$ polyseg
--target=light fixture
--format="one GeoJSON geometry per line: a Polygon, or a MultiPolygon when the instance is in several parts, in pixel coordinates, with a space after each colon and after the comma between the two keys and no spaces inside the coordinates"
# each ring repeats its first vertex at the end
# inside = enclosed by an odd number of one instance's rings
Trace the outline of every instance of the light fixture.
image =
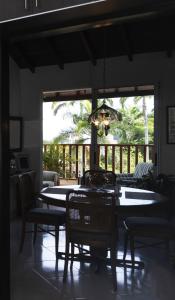
{"type": "Polygon", "coordinates": [[[97,129],[103,131],[107,137],[110,128],[110,124],[117,121],[121,121],[122,120],[122,116],[121,113],[114,109],[106,105],[105,100],[104,98],[103,103],[100,107],[96,109],[90,114],[88,119],[89,123],[93,124],[97,129]]]}
{"type": "MultiPolygon", "coordinates": [[[[122,120],[122,116],[120,112],[106,105],[106,99],[103,99],[103,103],[100,107],[95,109],[89,116],[88,121],[89,123],[94,125],[97,129],[98,130],[102,133],[104,132],[107,137],[110,127],[111,123],[117,122],[122,120]]],[[[103,71],[103,85],[104,91],[103,89],[104,94],[106,92],[105,87],[106,71],[105,52],[105,28],[104,30],[104,52],[103,71]]]]}

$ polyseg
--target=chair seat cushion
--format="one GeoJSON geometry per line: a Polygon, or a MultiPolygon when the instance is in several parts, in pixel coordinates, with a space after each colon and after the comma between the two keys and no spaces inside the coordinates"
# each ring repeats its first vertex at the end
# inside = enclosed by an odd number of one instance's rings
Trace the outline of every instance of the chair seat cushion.
{"type": "Polygon", "coordinates": [[[58,210],[49,209],[41,208],[34,208],[29,211],[26,216],[28,222],[32,222],[40,224],[53,225],[61,225],[65,224],[66,217],[66,213],[64,211],[58,210]]]}
{"type": "Polygon", "coordinates": [[[162,230],[162,228],[166,228],[168,229],[172,228],[172,224],[167,220],[162,218],[146,217],[129,217],[124,221],[126,225],[129,229],[141,229],[139,230],[146,229],[158,229],[162,230]]]}

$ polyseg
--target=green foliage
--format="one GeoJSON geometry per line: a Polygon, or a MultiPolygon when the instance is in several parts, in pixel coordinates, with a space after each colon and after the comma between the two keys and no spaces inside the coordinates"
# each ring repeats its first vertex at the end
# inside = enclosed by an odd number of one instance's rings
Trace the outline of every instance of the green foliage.
{"type": "MultiPolygon", "coordinates": [[[[120,122],[115,123],[111,125],[111,132],[112,134],[117,136],[118,138],[118,143],[121,144],[144,144],[145,142],[145,136],[144,117],[143,112],[136,105],[137,103],[130,107],[127,107],[127,106],[126,102],[127,98],[120,98],[120,104],[121,108],[118,110],[121,112],[122,116],[122,121],[120,122]]],[[[149,139],[149,143],[153,142],[153,136],[154,126],[153,121],[154,123],[154,118],[153,114],[149,115],[148,116],[148,125],[149,139]]],[[[139,99],[137,99],[138,103],[139,99]]]]}
{"type": "MultiPolygon", "coordinates": [[[[154,113],[147,115],[145,101],[144,97],[135,97],[133,101],[133,105],[128,107],[127,102],[128,97],[123,97],[119,99],[120,103],[120,108],[118,109],[122,115],[122,121],[111,124],[110,133],[117,138],[117,143],[120,144],[137,144],[135,143],[144,144],[145,142],[145,117],[147,116],[147,126],[148,130],[149,138],[149,144],[154,142],[154,113]],[[138,106],[139,101],[142,105],[142,109],[138,106]]],[[[65,130],[60,133],[59,136],[54,139],[55,143],[70,143],[70,136],[74,141],[76,143],[86,143],[90,138],[91,127],[88,121],[88,117],[91,112],[91,103],[89,100],[79,101],[79,107],[78,112],[71,113],[71,107],[78,103],[77,101],[60,102],[53,103],[53,109],[55,114],[64,107],[67,107],[68,111],[65,115],[72,119],[73,126],[69,130],[65,130]]],[[[103,130],[99,130],[97,133],[98,137],[98,143],[109,143],[108,137],[106,137],[103,130]]],[[[114,107],[114,99],[110,98],[105,100],[108,106],[114,107]]],[[[99,98],[98,102],[98,106],[101,106],[103,100],[99,98]]]]}
{"type": "MultiPolygon", "coordinates": [[[[63,154],[63,150],[55,145],[53,144],[63,144],[70,143],[70,140],[73,140],[75,144],[89,143],[91,134],[91,126],[88,122],[88,118],[91,112],[91,101],[87,100],[82,101],[53,102],[52,108],[55,115],[63,108],[67,108],[67,112],[63,115],[72,119],[72,126],[67,130],[63,130],[53,141],[53,143],[44,154],[43,161],[44,159],[44,166],[49,170],[56,170],[61,176],[73,177],[70,173],[70,162],[75,170],[76,160],[75,150],[72,150],[71,157],[68,151],[63,154]],[[77,111],[71,109],[78,103],[79,105],[77,111]],[[65,160],[65,168],[63,166],[65,160]]],[[[146,99],[142,97],[135,97],[132,104],[129,107],[126,96],[119,99],[120,103],[119,110],[122,115],[122,121],[111,124],[110,129],[109,136],[105,136],[104,132],[99,130],[97,133],[98,137],[98,144],[111,144],[110,135],[114,136],[117,144],[145,144],[146,137],[146,132],[148,132],[148,144],[154,144],[154,111],[147,115],[146,99]]],[[[135,168],[135,148],[131,146],[130,149],[130,171],[133,172],[135,168]]],[[[123,172],[127,172],[128,158],[127,146],[123,151],[122,162],[123,172]]],[[[118,173],[120,169],[120,155],[119,151],[115,153],[115,172],[118,173]]],[[[107,152],[107,159],[108,169],[112,169],[112,150],[107,152]]],[[[99,165],[103,168],[105,167],[105,154],[101,153],[99,165]]],[[[114,103],[115,99],[109,99],[106,99],[106,104],[114,108],[114,103]]],[[[142,150],[138,150],[138,160],[143,161],[144,154],[142,150]]],[[[90,157],[89,149],[86,149],[86,157],[90,157]]],[[[102,98],[98,102],[98,106],[102,106],[102,98]]]]}
{"type": "Polygon", "coordinates": [[[52,102],[52,107],[54,115],[56,115],[58,111],[59,110],[60,110],[68,105],[71,106],[73,106],[75,103],[74,99],[73,101],[65,102],[52,102]]]}
{"type": "Polygon", "coordinates": [[[69,168],[70,163],[72,163],[72,158],[67,154],[69,153],[64,153],[63,148],[55,147],[58,146],[54,144],[50,144],[46,151],[44,151],[43,156],[43,166],[45,170],[57,171],[60,177],[71,177],[71,175],[68,170],[69,168]]]}
{"type": "Polygon", "coordinates": [[[63,132],[53,139],[53,144],[62,144],[66,143],[69,139],[70,137],[71,131],[65,131],[63,132]]]}

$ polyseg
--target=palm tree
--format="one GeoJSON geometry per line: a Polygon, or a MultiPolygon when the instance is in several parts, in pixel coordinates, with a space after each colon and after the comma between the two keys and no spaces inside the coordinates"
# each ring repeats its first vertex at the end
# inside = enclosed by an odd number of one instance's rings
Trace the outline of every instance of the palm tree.
{"type": "Polygon", "coordinates": [[[133,106],[128,108],[124,106],[119,110],[122,114],[122,122],[117,124],[117,130],[115,124],[114,124],[112,129],[111,127],[111,131],[118,136],[118,142],[122,144],[129,144],[142,143],[143,141],[143,128],[142,124],[143,122],[142,118],[142,114],[138,108],[133,106]]]}
{"type": "MultiPolygon", "coordinates": [[[[73,123],[70,129],[66,130],[63,130],[57,137],[53,139],[53,143],[67,143],[71,141],[69,140],[74,140],[74,143],[77,144],[86,143],[84,142],[90,141],[91,130],[91,126],[88,121],[88,118],[91,112],[91,101],[89,100],[78,101],[74,100],[76,101],[69,101],[62,103],[55,103],[52,106],[54,114],[55,114],[64,107],[67,107],[67,111],[64,115],[65,118],[71,118],[73,123]],[[76,111],[77,112],[71,112],[71,107],[75,105],[79,104],[79,106],[76,111]]],[[[102,136],[99,132],[99,138],[101,143],[105,143],[107,139],[103,134],[102,136]]]]}
{"type": "MultiPolygon", "coordinates": [[[[144,123],[144,140],[145,144],[149,144],[149,138],[150,140],[149,131],[149,122],[150,124],[148,117],[147,109],[146,100],[145,96],[137,96],[139,97],[135,97],[135,100],[134,98],[136,105],[141,99],[142,101],[142,107],[144,123]]],[[[146,155],[148,161],[149,159],[149,150],[147,147],[146,151],[146,155]]],[[[150,117],[153,119],[154,119],[153,113],[150,117]]],[[[153,135],[153,132],[152,133],[153,135]]]]}
{"type": "Polygon", "coordinates": [[[148,144],[149,142],[148,127],[148,120],[147,109],[145,96],[138,96],[134,98],[134,100],[135,104],[136,104],[142,100],[142,109],[143,113],[144,125],[144,132],[145,140],[145,144],[148,144]]]}
{"type": "Polygon", "coordinates": [[[68,129],[62,130],[60,134],[52,141],[55,143],[67,143],[71,141],[69,140],[74,140],[75,143],[83,143],[87,141],[90,137],[90,124],[88,124],[88,117],[91,112],[91,103],[89,100],[79,101],[73,100],[75,101],[71,101],[59,102],[54,102],[52,106],[53,112],[55,116],[62,108],[67,108],[67,110],[64,114],[64,118],[67,119],[67,118],[72,119],[72,126],[68,129]],[[72,107],[76,105],[76,110],[72,110],[72,107]]]}
{"type": "MultiPolygon", "coordinates": [[[[57,137],[53,139],[53,144],[66,144],[73,142],[72,144],[81,144],[90,142],[91,126],[88,122],[88,118],[91,112],[91,101],[89,100],[78,101],[69,101],[56,103],[54,102],[52,106],[54,114],[56,114],[64,108],[67,108],[67,110],[64,114],[64,119],[68,118],[72,120],[72,124],[69,129],[62,130],[62,131],[57,137]]],[[[117,137],[118,144],[145,144],[145,129],[143,125],[144,123],[144,111],[137,106],[136,105],[141,98],[135,98],[133,104],[128,107],[127,102],[127,98],[123,96],[120,100],[120,108],[118,109],[122,115],[122,122],[118,122],[111,124],[110,131],[112,135],[117,137]]],[[[148,119],[146,123],[149,129],[149,141],[153,140],[153,113],[147,116],[148,119]]],[[[98,144],[103,144],[110,143],[109,136],[106,137],[103,132],[98,132],[98,144]]],[[[74,163],[76,159],[76,152],[74,147],[72,146],[71,159],[68,152],[67,156],[66,161],[69,165],[70,158],[74,163]]],[[[114,99],[107,99],[106,102],[112,107],[114,107],[114,99]]],[[[61,160],[63,156],[62,148],[60,148],[59,153],[61,160]]],[[[98,100],[99,107],[102,103],[102,99],[98,100]]],[[[110,151],[109,153],[108,162],[110,162],[111,158],[110,151]]],[[[134,153],[131,153],[132,157],[134,163],[134,153]]],[[[53,153],[48,153],[49,156],[53,153]]]]}
{"type": "Polygon", "coordinates": [[[57,112],[63,108],[67,107],[74,106],[76,102],[74,101],[76,100],[74,100],[70,101],[58,102],[59,101],[52,102],[52,107],[51,107],[53,111],[53,113],[56,117],[57,112]]]}
{"type": "MultiPolygon", "coordinates": [[[[123,117],[122,122],[119,122],[111,124],[111,134],[117,137],[118,143],[126,143],[130,144],[137,143],[144,143],[148,144],[148,129],[153,127],[153,115],[148,116],[146,109],[146,101],[145,97],[134,97],[134,105],[130,107],[127,106],[127,97],[123,97],[119,100],[120,102],[120,107],[119,111],[121,112],[123,117]],[[141,99],[143,101],[142,112],[136,105],[141,99]]],[[[68,129],[62,131],[53,141],[55,143],[67,143],[71,140],[78,144],[87,142],[90,138],[91,126],[88,122],[88,117],[91,112],[91,100],[85,100],[81,101],[71,100],[73,101],[57,102],[53,102],[52,106],[54,114],[57,114],[63,107],[67,107],[67,111],[64,115],[65,118],[72,118],[72,126],[68,129]],[[79,104],[76,110],[71,108],[76,105],[79,104]]],[[[98,143],[107,143],[108,140],[104,133],[99,131],[98,133],[98,143]]],[[[113,106],[114,100],[110,98],[106,100],[110,106],[113,106]]],[[[102,103],[102,99],[98,99],[98,105],[100,106],[102,103]]],[[[150,136],[149,134],[149,139],[152,139],[153,132],[152,128],[150,136]]]]}

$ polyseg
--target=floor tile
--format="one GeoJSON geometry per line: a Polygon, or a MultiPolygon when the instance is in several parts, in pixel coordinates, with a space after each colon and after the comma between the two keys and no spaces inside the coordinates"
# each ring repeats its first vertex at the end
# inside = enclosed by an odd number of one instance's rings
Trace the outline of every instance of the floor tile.
{"type": "MultiPolygon", "coordinates": [[[[41,300],[57,300],[61,299],[66,300],[160,300],[174,300],[175,288],[175,244],[171,245],[170,256],[166,249],[161,247],[155,248],[145,248],[136,250],[136,256],[137,260],[145,261],[145,268],[141,270],[134,270],[134,273],[131,268],[117,267],[117,278],[118,288],[117,292],[113,292],[111,270],[109,266],[103,265],[96,275],[94,266],[87,263],[74,262],[72,272],[68,269],[68,276],[66,284],[63,284],[63,279],[64,261],[60,259],[56,262],[55,255],[55,238],[47,233],[39,233],[34,248],[32,242],[32,233],[27,234],[22,253],[19,255],[20,227],[19,221],[14,221],[11,225],[11,300],[41,300]]],[[[65,234],[63,230],[60,234],[60,239],[59,250],[64,251],[65,245],[65,234]]],[[[118,257],[122,259],[123,251],[123,241],[121,235],[121,241],[119,245],[118,257]]],[[[126,258],[130,259],[129,252],[126,258]]]]}

